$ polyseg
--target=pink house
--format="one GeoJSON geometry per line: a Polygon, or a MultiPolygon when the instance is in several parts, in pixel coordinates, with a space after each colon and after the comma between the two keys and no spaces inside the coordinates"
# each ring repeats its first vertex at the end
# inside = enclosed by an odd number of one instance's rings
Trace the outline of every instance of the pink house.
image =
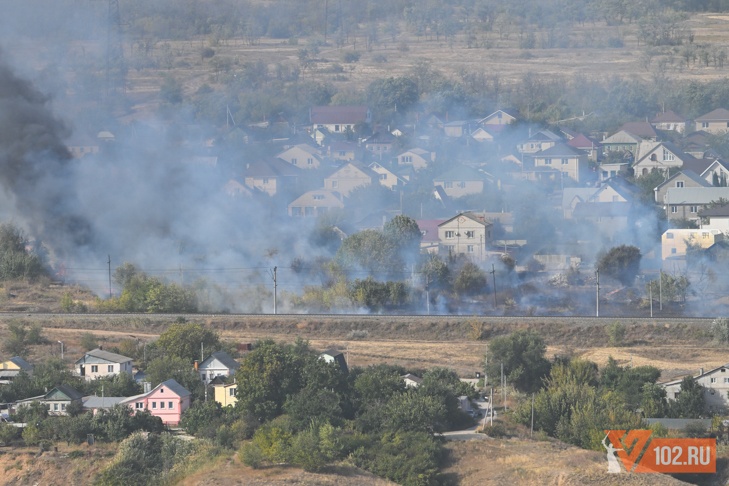
{"type": "Polygon", "coordinates": [[[147,410],[154,416],[160,417],[165,425],[178,425],[182,415],[190,406],[191,393],[172,378],[158,385],[149,392],[141,395],[130,397],[121,402],[131,407],[134,411],[147,410]]]}

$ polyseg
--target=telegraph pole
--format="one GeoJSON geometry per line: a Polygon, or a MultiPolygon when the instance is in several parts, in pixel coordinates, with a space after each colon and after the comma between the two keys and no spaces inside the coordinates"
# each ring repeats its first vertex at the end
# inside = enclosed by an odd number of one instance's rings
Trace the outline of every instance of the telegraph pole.
{"type": "Polygon", "coordinates": [[[109,297],[111,300],[112,296],[112,292],[111,275],[111,264],[110,255],[108,255],[108,270],[109,290],[109,297]]]}
{"type": "Polygon", "coordinates": [[[277,313],[277,266],[274,266],[273,270],[271,274],[273,281],[274,290],[273,297],[273,314],[276,315],[277,313]]]}
{"type": "Polygon", "coordinates": [[[495,267],[493,263],[492,266],[492,271],[488,273],[492,273],[493,283],[493,288],[494,306],[496,309],[497,305],[496,288],[495,271],[495,267]]]}
{"type": "Polygon", "coordinates": [[[599,270],[595,270],[596,280],[596,317],[599,317],[599,298],[600,294],[599,279],[599,270]]]}

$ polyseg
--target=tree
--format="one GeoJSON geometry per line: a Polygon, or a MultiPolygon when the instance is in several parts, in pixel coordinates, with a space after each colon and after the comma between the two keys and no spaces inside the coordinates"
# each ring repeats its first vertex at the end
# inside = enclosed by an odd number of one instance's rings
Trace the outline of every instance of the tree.
{"type": "Polygon", "coordinates": [[[521,330],[506,336],[495,338],[490,342],[484,365],[489,382],[495,384],[500,375],[502,362],[507,383],[511,384],[518,390],[526,392],[534,392],[540,388],[544,377],[550,372],[550,362],[545,358],[546,346],[540,335],[534,331],[526,330],[521,330]]]}
{"type": "Polygon", "coordinates": [[[703,416],[705,412],[705,399],[704,394],[705,390],[703,386],[696,381],[693,377],[687,376],[681,381],[680,390],[675,400],[671,401],[669,407],[669,413],[672,417],[681,418],[699,418],[703,416]]]}
{"type": "Polygon", "coordinates": [[[152,360],[146,370],[148,379],[154,386],[167,380],[173,379],[193,394],[194,399],[202,399],[204,396],[204,386],[198,374],[190,361],[174,356],[165,357],[163,356],[152,360]]]}
{"type": "Polygon", "coordinates": [[[392,241],[381,232],[374,230],[365,230],[347,237],[343,242],[334,259],[345,268],[352,270],[358,269],[374,275],[382,274],[386,275],[396,273],[402,270],[403,263],[398,254],[398,249],[392,241]]]}
{"type": "Polygon", "coordinates": [[[45,273],[42,261],[38,254],[32,251],[27,250],[29,243],[24,233],[18,228],[12,224],[4,223],[0,225],[0,281],[16,279],[20,278],[35,279],[45,273]]]}
{"type": "Polygon", "coordinates": [[[201,352],[208,355],[222,348],[218,334],[214,331],[210,329],[206,329],[202,324],[190,322],[179,322],[172,325],[164,332],[160,336],[155,345],[167,355],[180,358],[190,363],[197,359],[203,359],[201,352]]]}
{"type": "Polygon", "coordinates": [[[402,215],[397,215],[385,224],[383,228],[384,235],[397,246],[401,258],[406,261],[412,261],[420,252],[420,244],[422,237],[421,231],[416,221],[408,216],[402,215]]]}
{"type": "Polygon", "coordinates": [[[463,265],[454,279],[453,288],[460,296],[470,296],[483,294],[486,290],[486,273],[476,265],[469,261],[463,265]]]}
{"type": "Polygon", "coordinates": [[[379,79],[372,82],[367,88],[367,96],[368,104],[375,110],[382,115],[394,112],[401,114],[408,112],[413,105],[419,100],[418,86],[410,78],[404,77],[391,77],[384,79],[379,79]]]}
{"type": "Polygon", "coordinates": [[[281,345],[269,340],[257,343],[253,351],[247,353],[236,374],[237,389],[236,394],[237,399],[236,410],[243,411],[249,413],[261,422],[273,419],[281,414],[287,398],[296,394],[305,386],[302,376],[304,366],[308,360],[317,359],[306,343],[300,342],[294,345],[281,345]]]}
{"type": "Polygon", "coordinates": [[[597,270],[606,276],[612,277],[624,285],[628,286],[632,285],[640,269],[641,254],[640,249],[634,246],[623,245],[612,248],[598,259],[597,270]]]}

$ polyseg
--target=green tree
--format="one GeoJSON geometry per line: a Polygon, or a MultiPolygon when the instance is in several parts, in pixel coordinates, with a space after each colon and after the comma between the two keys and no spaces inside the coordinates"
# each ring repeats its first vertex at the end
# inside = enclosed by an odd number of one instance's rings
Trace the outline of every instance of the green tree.
{"type": "Polygon", "coordinates": [[[420,244],[422,237],[421,231],[417,223],[414,219],[404,215],[397,215],[385,224],[383,228],[384,235],[395,244],[402,259],[406,261],[411,261],[415,259],[420,252],[420,244]]]}
{"type": "Polygon", "coordinates": [[[0,281],[23,278],[33,280],[45,274],[45,272],[42,261],[38,254],[33,251],[27,250],[29,243],[23,231],[11,224],[4,223],[0,225],[0,281]]]}
{"type": "Polygon", "coordinates": [[[198,374],[195,370],[191,362],[175,356],[166,357],[162,356],[152,360],[146,370],[148,380],[155,386],[158,384],[170,379],[174,379],[185,388],[190,391],[195,399],[200,399],[204,398],[204,386],[198,374]]]}
{"type": "Polygon", "coordinates": [[[190,322],[179,322],[171,325],[166,331],[164,331],[156,342],[156,346],[167,356],[176,357],[180,358],[190,363],[197,359],[202,359],[201,351],[207,356],[212,353],[221,349],[222,347],[218,334],[213,330],[205,328],[202,324],[190,322]]]}
{"type": "Polygon", "coordinates": [[[490,383],[495,384],[500,375],[502,363],[507,383],[511,384],[518,390],[526,392],[534,392],[540,388],[544,377],[549,373],[550,363],[545,357],[546,345],[540,335],[534,331],[526,330],[521,330],[506,336],[495,338],[490,342],[484,365],[490,383]]]}
{"type": "Polygon", "coordinates": [[[348,270],[361,270],[373,275],[386,275],[397,274],[402,271],[403,263],[399,255],[397,246],[380,231],[372,230],[365,230],[347,237],[342,243],[335,257],[335,261],[348,270]]]}
{"type": "Polygon", "coordinates": [[[453,283],[453,289],[461,296],[468,296],[481,295],[487,290],[486,273],[471,261],[467,262],[461,267],[456,276],[453,283]]]}
{"type": "Polygon", "coordinates": [[[418,101],[419,97],[418,88],[415,82],[406,77],[391,77],[384,79],[379,79],[372,82],[367,88],[366,94],[369,106],[383,116],[389,113],[395,112],[402,114],[408,112],[413,105],[418,101]]]}
{"type": "Polygon", "coordinates": [[[287,397],[295,395],[305,386],[302,376],[304,367],[307,361],[317,359],[306,343],[300,342],[294,345],[283,345],[268,340],[257,343],[253,351],[247,353],[236,374],[236,381],[238,385],[236,394],[237,398],[236,409],[249,413],[261,422],[272,419],[282,413],[287,397]]]}
{"type": "Polygon", "coordinates": [[[668,407],[665,388],[659,384],[655,383],[645,383],[642,388],[640,405],[643,412],[644,417],[651,418],[658,418],[665,417],[668,412],[668,407]]]}
{"type": "Polygon", "coordinates": [[[682,380],[680,387],[680,391],[677,396],[669,405],[669,412],[672,417],[683,418],[701,418],[705,413],[705,399],[704,394],[705,388],[689,375],[682,380]]]}
{"type": "Polygon", "coordinates": [[[624,285],[628,286],[632,285],[640,269],[641,254],[640,249],[634,246],[623,245],[612,248],[606,253],[599,257],[597,265],[597,270],[603,275],[614,278],[624,285]]]}

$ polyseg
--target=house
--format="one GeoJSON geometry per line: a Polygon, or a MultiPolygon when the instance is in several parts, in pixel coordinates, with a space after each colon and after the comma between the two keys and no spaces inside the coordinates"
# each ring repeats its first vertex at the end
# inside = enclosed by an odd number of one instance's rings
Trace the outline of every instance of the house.
{"type": "Polygon", "coordinates": [[[564,143],[558,143],[547,149],[534,153],[533,156],[534,169],[544,168],[551,169],[558,171],[561,177],[566,176],[579,183],[586,178],[588,171],[588,165],[587,154],[564,143]]]}
{"type": "Polygon", "coordinates": [[[348,373],[348,368],[347,359],[341,351],[330,349],[325,351],[319,355],[319,359],[321,359],[327,363],[336,363],[339,367],[342,372],[348,373]]]}
{"type": "Polygon", "coordinates": [[[526,140],[518,144],[517,147],[518,152],[525,154],[531,154],[548,149],[563,141],[561,137],[550,130],[544,129],[533,134],[526,140]]]}
{"type": "Polygon", "coordinates": [[[422,382],[422,378],[419,377],[415,375],[408,373],[406,374],[401,376],[404,382],[406,387],[411,388],[417,388],[422,382]]]}
{"type": "Polygon", "coordinates": [[[723,232],[729,235],[729,203],[721,206],[717,206],[700,211],[699,214],[701,220],[707,222],[701,225],[703,229],[715,229],[723,232]]]}
{"type": "Polygon", "coordinates": [[[438,254],[438,252],[440,241],[438,231],[438,226],[445,221],[441,219],[434,219],[430,220],[417,220],[416,222],[421,232],[421,237],[420,248],[421,252],[438,254]]]}
{"type": "Polygon", "coordinates": [[[511,114],[504,110],[498,110],[484,118],[478,121],[478,124],[482,126],[487,127],[494,125],[508,125],[517,121],[518,114],[514,111],[509,110],[511,114]]]}
{"type": "Polygon", "coordinates": [[[0,384],[6,384],[10,383],[21,373],[25,373],[30,376],[32,376],[33,370],[33,366],[22,358],[17,356],[8,359],[0,364],[0,384]]]}
{"type": "Polygon", "coordinates": [[[338,161],[345,161],[350,162],[361,158],[361,149],[355,142],[341,141],[336,141],[327,145],[327,155],[332,159],[338,161]]]}
{"type": "Polygon", "coordinates": [[[74,135],[67,144],[67,148],[72,157],[76,159],[80,159],[89,155],[99,154],[100,149],[99,139],[95,140],[90,137],[83,135],[74,135]]]}
{"type": "Polygon", "coordinates": [[[398,155],[397,158],[398,165],[405,166],[410,166],[416,170],[426,169],[430,163],[435,161],[435,153],[419,148],[413,148],[398,155]]]}
{"type": "Polygon", "coordinates": [[[631,162],[622,160],[614,161],[603,161],[599,166],[600,183],[615,177],[624,177],[629,175],[631,171],[631,162]]]}
{"type": "Polygon", "coordinates": [[[222,384],[214,386],[214,400],[218,403],[223,407],[230,406],[235,406],[237,399],[236,395],[237,389],[237,383],[231,383],[229,384],[222,384]]]}
{"type": "Polygon", "coordinates": [[[181,385],[175,379],[170,379],[158,385],[149,392],[139,395],[127,398],[120,402],[132,408],[134,412],[145,410],[149,411],[153,416],[160,417],[165,425],[178,425],[182,415],[190,406],[191,393],[181,385]]]}
{"type": "MultiPolygon", "coordinates": [[[[698,374],[693,377],[696,382],[704,388],[704,398],[707,411],[715,413],[725,413],[729,407],[729,364],[706,371],[699,369],[698,374]]],[[[659,384],[666,390],[666,398],[669,400],[675,400],[679,395],[681,391],[681,385],[682,379],[678,379],[659,384]]]]}
{"type": "Polygon", "coordinates": [[[309,119],[312,129],[325,129],[333,133],[340,133],[353,132],[356,125],[363,124],[370,124],[372,116],[370,110],[365,106],[318,106],[310,108],[309,119]]]}
{"type": "Polygon", "coordinates": [[[620,127],[618,131],[624,131],[633,135],[645,141],[657,141],[658,135],[653,126],[648,121],[638,121],[636,122],[626,122],[620,127]]]}
{"type": "Polygon", "coordinates": [[[331,191],[338,191],[342,196],[347,197],[355,189],[359,187],[365,187],[371,185],[374,180],[378,180],[380,177],[368,168],[357,165],[353,163],[348,163],[343,166],[324,179],[324,188],[331,191]]]}
{"type": "Polygon", "coordinates": [[[438,186],[442,187],[447,196],[451,198],[456,198],[472,194],[478,194],[482,193],[486,185],[487,174],[478,171],[468,166],[459,165],[435,177],[433,181],[434,186],[438,186]]]}
{"type": "Polygon", "coordinates": [[[292,165],[302,169],[318,169],[322,164],[323,158],[320,149],[307,144],[298,144],[285,150],[277,155],[278,158],[284,160],[292,165]]]}
{"type": "Polygon", "coordinates": [[[712,229],[669,229],[662,234],[662,259],[665,260],[685,257],[688,249],[689,245],[701,248],[706,249],[718,242],[726,239],[724,234],[720,230],[712,229]]]}
{"type": "Polygon", "coordinates": [[[76,373],[87,380],[91,380],[103,377],[113,376],[122,373],[126,373],[131,376],[133,372],[133,362],[132,358],[106,351],[101,348],[98,348],[93,350],[86,352],[84,356],[75,362],[76,373]]]}
{"type": "Polygon", "coordinates": [[[566,143],[570,146],[586,153],[589,160],[597,162],[599,155],[599,142],[591,138],[580,133],[575,133],[566,143]]]}
{"type": "Polygon", "coordinates": [[[245,186],[257,190],[272,196],[283,191],[296,187],[301,170],[297,167],[290,164],[281,159],[274,158],[266,160],[261,160],[247,164],[244,177],[245,186]]]}
{"type": "Polygon", "coordinates": [[[458,138],[467,135],[471,134],[472,129],[475,129],[474,123],[466,120],[457,120],[445,124],[443,128],[444,132],[447,137],[458,138]]]}
{"type": "Polygon", "coordinates": [[[581,222],[590,222],[593,226],[592,236],[611,241],[615,240],[617,235],[631,228],[631,224],[632,204],[627,202],[591,202],[580,202],[576,204],[572,212],[571,218],[581,222]]]}
{"type": "Polygon", "coordinates": [[[392,151],[396,140],[396,137],[385,131],[379,131],[370,136],[365,139],[364,144],[366,150],[377,156],[381,159],[392,151]]]}
{"type": "Polygon", "coordinates": [[[203,382],[206,384],[210,383],[215,377],[228,377],[234,374],[240,366],[229,354],[224,351],[218,351],[213,353],[199,364],[198,371],[203,382]]]}
{"type": "Polygon", "coordinates": [[[383,186],[391,190],[394,190],[405,185],[406,181],[400,177],[395,173],[380,163],[374,162],[368,166],[374,173],[378,175],[378,182],[383,186]]]}
{"type": "Polygon", "coordinates": [[[654,198],[656,203],[661,204],[664,200],[665,195],[669,188],[685,188],[710,187],[710,184],[708,183],[693,171],[687,169],[676,173],[672,176],[668,177],[665,181],[654,188],[654,198]]]}
{"type": "Polygon", "coordinates": [[[669,170],[673,168],[679,168],[683,166],[685,162],[693,157],[685,153],[671,142],[660,142],[655,144],[652,148],[642,151],[638,160],[633,164],[634,174],[637,176],[647,175],[655,169],[668,174],[669,170]]]}
{"type": "Polygon", "coordinates": [[[319,189],[304,193],[288,205],[288,215],[294,217],[316,217],[331,211],[344,208],[343,198],[339,192],[323,189],[319,189]]]}
{"type": "Polygon", "coordinates": [[[492,239],[492,224],[476,213],[466,212],[458,215],[439,224],[438,228],[439,248],[438,253],[442,255],[451,255],[464,254],[474,261],[483,262],[488,256],[486,248],[487,243],[492,239]]]}
{"type": "Polygon", "coordinates": [[[681,134],[685,133],[688,120],[684,117],[675,113],[671,110],[657,114],[650,122],[655,129],[669,131],[674,131],[681,134]]]}
{"type": "Polygon", "coordinates": [[[253,196],[252,190],[243,184],[238,181],[234,179],[230,179],[223,187],[223,192],[230,197],[235,199],[240,198],[249,198],[253,196]]]}
{"type": "Polygon", "coordinates": [[[703,131],[717,135],[723,134],[729,131],[729,110],[722,108],[718,108],[695,119],[695,127],[696,131],[703,131]]]}
{"type": "Polygon", "coordinates": [[[48,408],[49,415],[67,415],[66,410],[71,403],[81,403],[83,395],[69,385],[62,384],[55,387],[44,395],[29,398],[17,401],[15,405],[16,408],[28,406],[37,401],[44,405],[48,408]]]}
{"type": "Polygon", "coordinates": [[[709,185],[717,187],[727,186],[727,182],[729,179],[729,164],[720,158],[716,158],[699,174],[709,185]]]}
{"type": "Polygon", "coordinates": [[[640,143],[643,142],[641,138],[623,130],[624,131],[619,131],[599,142],[603,149],[603,155],[607,156],[611,153],[616,153],[625,155],[629,155],[628,160],[632,162],[636,157],[640,143]]]}
{"type": "Polygon", "coordinates": [[[472,139],[479,143],[486,142],[493,142],[495,138],[495,134],[490,131],[485,127],[478,127],[472,131],[470,135],[472,139]]]}
{"type": "Polygon", "coordinates": [[[707,207],[713,203],[723,199],[729,199],[729,187],[688,187],[680,188],[672,187],[667,190],[663,199],[663,206],[668,219],[688,219],[698,221],[699,217],[698,215],[699,211],[707,207]]]}
{"type": "Polygon", "coordinates": [[[95,415],[97,413],[101,410],[109,410],[123,401],[128,397],[104,397],[94,396],[83,397],[82,400],[83,410],[91,413],[95,415]]]}

